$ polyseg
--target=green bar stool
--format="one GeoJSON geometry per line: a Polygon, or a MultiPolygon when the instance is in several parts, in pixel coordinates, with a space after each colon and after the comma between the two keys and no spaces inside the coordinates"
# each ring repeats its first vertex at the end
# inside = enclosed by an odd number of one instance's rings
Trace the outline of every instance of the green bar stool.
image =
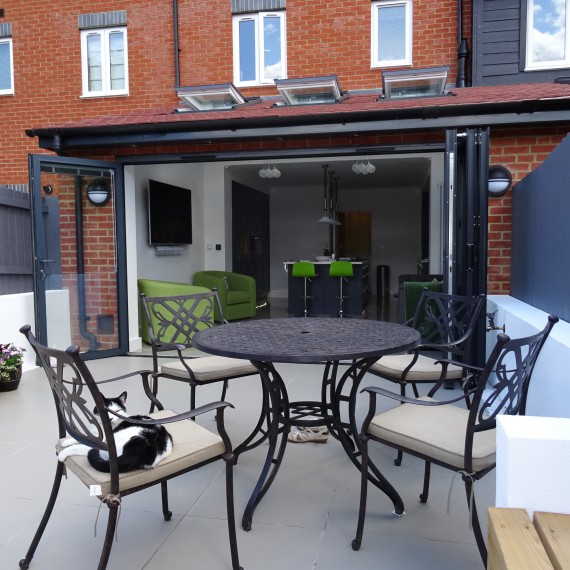
{"type": "Polygon", "coordinates": [[[339,296],[339,312],[338,316],[342,318],[344,316],[343,309],[343,302],[346,297],[343,294],[343,281],[353,276],[353,263],[346,261],[334,261],[330,263],[329,272],[329,276],[339,278],[340,285],[339,296]]]}
{"type": "Polygon", "coordinates": [[[307,317],[309,315],[308,310],[308,300],[313,298],[308,295],[307,285],[311,278],[317,277],[314,263],[310,262],[303,262],[299,261],[294,263],[292,269],[292,276],[302,278],[304,279],[304,293],[303,297],[304,305],[304,309],[303,316],[307,317]]]}

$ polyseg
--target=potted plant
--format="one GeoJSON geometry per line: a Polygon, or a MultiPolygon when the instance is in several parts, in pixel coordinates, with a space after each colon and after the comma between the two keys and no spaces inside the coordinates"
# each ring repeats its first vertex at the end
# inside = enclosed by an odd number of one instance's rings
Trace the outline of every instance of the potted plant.
{"type": "Polygon", "coordinates": [[[24,349],[16,346],[11,342],[6,344],[0,344],[0,392],[16,390],[18,388],[22,374],[22,366],[24,349]]]}

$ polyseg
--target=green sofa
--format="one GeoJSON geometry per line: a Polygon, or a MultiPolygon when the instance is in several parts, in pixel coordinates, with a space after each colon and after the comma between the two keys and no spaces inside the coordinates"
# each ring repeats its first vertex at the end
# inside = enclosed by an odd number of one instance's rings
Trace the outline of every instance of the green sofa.
{"type": "MultiPolygon", "coordinates": [[[[148,297],[163,297],[179,295],[187,295],[206,292],[210,291],[210,289],[185,283],[161,281],[157,280],[142,279],[138,279],[137,282],[139,293],[143,293],[148,297]]],[[[141,309],[139,318],[141,337],[145,343],[150,344],[151,342],[149,333],[147,320],[141,309]]]]}
{"type": "MultiPolygon", "coordinates": [[[[225,271],[220,271],[213,270],[196,272],[193,277],[193,284],[210,289],[216,288],[225,319],[229,321],[255,317],[256,315],[256,286],[255,281],[251,276],[225,271]]],[[[220,317],[216,310],[215,320],[219,323],[220,317]]]]}

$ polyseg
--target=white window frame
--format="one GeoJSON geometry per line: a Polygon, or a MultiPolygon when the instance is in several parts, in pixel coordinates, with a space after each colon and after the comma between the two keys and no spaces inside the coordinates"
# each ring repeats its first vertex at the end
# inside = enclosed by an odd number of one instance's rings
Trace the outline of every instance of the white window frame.
{"type": "Polygon", "coordinates": [[[262,12],[243,14],[233,16],[233,50],[234,84],[237,86],[251,86],[268,85],[273,84],[275,78],[271,77],[263,77],[264,66],[264,46],[263,19],[268,16],[279,18],[281,39],[282,71],[282,76],[276,79],[287,79],[286,34],[285,11],[278,11],[276,12],[262,12]],[[255,64],[256,76],[254,80],[244,81],[240,81],[240,47],[239,26],[241,21],[253,21],[255,24],[255,64]]]}
{"type": "Polygon", "coordinates": [[[393,67],[407,65],[412,65],[412,42],[413,20],[413,4],[412,0],[379,0],[371,3],[371,68],[378,68],[393,67]],[[405,9],[405,35],[404,42],[405,54],[404,58],[396,60],[380,60],[378,52],[378,38],[382,31],[378,29],[378,12],[384,8],[394,7],[395,6],[403,6],[405,9]]]}
{"type": "Polygon", "coordinates": [[[13,52],[13,46],[11,37],[0,37],[0,44],[8,44],[9,48],[9,56],[10,78],[10,88],[6,89],[0,89],[0,95],[13,95],[15,91],[14,90],[14,75],[13,52]]]}
{"type": "Polygon", "coordinates": [[[565,58],[561,60],[555,60],[536,62],[532,61],[533,46],[532,39],[532,33],[534,22],[534,0],[527,0],[526,39],[525,71],[552,69],[566,68],[570,67],[570,0],[565,1],[566,6],[565,23],[565,58]]]}
{"type": "Polygon", "coordinates": [[[87,29],[81,31],[82,80],[82,85],[83,97],[89,97],[129,95],[128,67],[128,51],[127,28],[122,26],[120,27],[87,29]],[[123,89],[111,89],[111,68],[109,58],[109,37],[114,33],[119,33],[123,34],[125,85],[123,89]],[[87,42],[88,36],[98,35],[101,39],[102,51],[102,67],[103,71],[102,84],[102,89],[98,91],[90,91],[88,77],[88,57],[87,42]]]}

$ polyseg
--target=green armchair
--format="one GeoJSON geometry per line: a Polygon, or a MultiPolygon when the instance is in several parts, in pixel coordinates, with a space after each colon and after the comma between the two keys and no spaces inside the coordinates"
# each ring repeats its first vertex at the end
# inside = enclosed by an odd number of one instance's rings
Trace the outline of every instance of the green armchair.
{"type": "MultiPolygon", "coordinates": [[[[208,292],[210,289],[193,285],[186,283],[161,281],[146,279],[138,279],[137,282],[139,293],[143,293],[148,297],[165,297],[179,295],[187,295],[208,292]]],[[[141,315],[139,319],[141,331],[141,338],[146,344],[151,344],[150,334],[148,328],[148,322],[145,316],[141,315]]]]}
{"type": "MultiPolygon", "coordinates": [[[[211,270],[212,271],[202,271],[194,273],[193,282],[194,285],[212,289],[216,288],[222,309],[224,318],[228,321],[256,317],[256,287],[255,280],[250,276],[231,272],[211,270]]],[[[220,323],[220,316],[216,309],[215,316],[215,320],[220,323]]]]}

